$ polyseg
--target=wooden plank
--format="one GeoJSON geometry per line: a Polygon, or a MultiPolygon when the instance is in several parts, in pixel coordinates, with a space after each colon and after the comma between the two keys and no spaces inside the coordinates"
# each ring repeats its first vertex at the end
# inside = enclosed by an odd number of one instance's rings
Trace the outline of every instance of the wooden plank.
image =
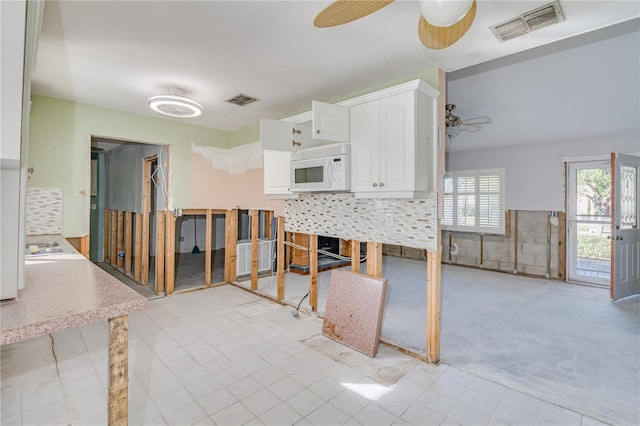
{"type": "Polygon", "coordinates": [[[351,240],[348,240],[340,239],[340,243],[341,245],[339,253],[340,254],[344,256],[350,256],[351,248],[351,240]]]}
{"type": "Polygon", "coordinates": [[[277,219],[277,300],[280,301],[284,300],[285,288],[284,272],[285,268],[285,246],[284,242],[285,234],[285,220],[284,216],[278,216],[277,219]]]}
{"type": "Polygon", "coordinates": [[[309,237],[309,265],[310,277],[309,300],[310,305],[313,312],[317,312],[318,294],[318,260],[317,256],[318,240],[318,236],[312,233],[309,237]]]}
{"type": "Polygon", "coordinates": [[[104,227],[103,232],[104,236],[103,247],[103,261],[106,263],[110,263],[110,218],[111,216],[110,209],[104,209],[104,227]]]}
{"type": "Polygon", "coordinates": [[[117,264],[117,244],[116,240],[117,230],[117,211],[113,210],[111,212],[110,235],[110,245],[111,243],[110,252],[110,264],[115,267],[117,264]]]}
{"type": "Polygon", "coordinates": [[[367,275],[374,277],[382,277],[382,244],[375,242],[367,242],[367,275]]]}
{"type": "Polygon", "coordinates": [[[183,209],[182,212],[183,215],[206,215],[209,210],[210,209],[183,209]]]}
{"type": "Polygon", "coordinates": [[[165,290],[165,247],[166,217],[164,211],[158,211],[156,214],[156,240],[155,273],[155,294],[162,294],[165,290]]]}
{"type": "Polygon", "coordinates": [[[270,240],[274,238],[272,226],[274,212],[269,210],[265,210],[267,211],[264,211],[264,217],[265,225],[264,223],[265,234],[265,238],[269,239],[270,240]]]}
{"type": "Polygon", "coordinates": [[[108,425],[113,426],[128,425],[128,315],[123,315],[109,319],[109,337],[108,360],[109,369],[108,386],[108,425]]]}
{"type": "Polygon", "coordinates": [[[165,294],[169,295],[174,292],[175,276],[175,221],[173,213],[171,210],[167,210],[165,217],[165,294]]]}
{"type": "Polygon", "coordinates": [[[90,235],[86,235],[83,237],[81,237],[80,244],[81,248],[80,251],[83,256],[88,259],[90,258],[90,235]]]}
{"type": "Polygon", "coordinates": [[[236,252],[238,231],[238,209],[227,210],[225,217],[226,226],[225,229],[225,265],[224,270],[225,282],[231,283],[236,281],[237,275],[237,265],[236,267],[237,256],[236,252]]]}
{"type": "Polygon", "coordinates": [[[142,214],[142,239],[141,246],[142,244],[141,261],[141,274],[140,283],[144,285],[148,284],[149,274],[149,261],[150,239],[150,215],[148,212],[142,214]]]}
{"type": "Polygon", "coordinates": [[[124,257],[120,256],[120,254],[124,248],[124,211],[117,211],[117,249],[118,253],[117,260],[117,268],[123,271],[124,265],[124,257]]]}
{"type": "Polygon", "coordinates": [[[133,239],[132,230],[133,232],[132,216],[132,212],[126,211],[124,219],[125,220],[124,227],[125,247],[124,270],[125,274],[130,274],[131,272],[132,261],[133,239]]]}
{"type": "MultiPolygon", "coordinates": [[[[292,255],[292,263],[299,266],[306,266],[309,264],[309,260],[310,254],[308,250],[299,249],[294,247],[292,255]]],[[[298,233],[293,233],[293,240],[296,245],[304,247],[309,247],[309,243],[310,237],[308,234],[298,233]]]]}
{"type": "Polygon", "coordinates": [[[211,210],[207,210],[206,216],[206,220],[205,253],[205,284],[208,288],[211,284],[212,260],[212,215],[211,210]]]}
{"type": "Polygon", "coordinates": [[[505,237],[506,239],[510,239],[512,234],[511,229],[511,210],[507,210],[505,213],[505,237]]]}
{"type": "Polygon", "coordinates": [[[566,280],[566,216],[565,212],[557,211],[558,223],[558,278],[562,280],[566,280]]]}
{"type": "Polygon", "coordinates": [[[441,315],[441,249],[435,252],[427,251],[427,322],[426,351],[427,361],[432,364],[439,363],[440,351],[441,315]]]}
{"type": "Polygon", "coordinates": [[[259,229],[259,210],[253,209],[250,214],[251,218],[251,290],[254,291],[258,289],[258,277],[259,255],[259,247],[258,243],[259,229]]]}
{"type": "Polygon", "coordinates": [[[352,272],[360,273],[360,241],[356,240],[351,240],[350,254],[351,258],[351,268],[352,272]]]}
{"type": "Polygon", "coordinates": [[[140,283],[141,277],[141,269],[142,247],[142,222],[143,222],[141,213],[135,213],[135,232],[134,255],[134,280],[140,283]]]}
{"type": "Polygon", "coordinates": [[[518,263],[518,210],[515,210],[514,227],[514,266],[513,273],[517,275],[518,269],[517,271],[518,263]]]}
{"type": "MultiPolygon", "coordinates": [[[[287,267],[291,264],[292,260],[292,256],[293,250],[291,246],[287,245],[286,244],[285,251],[285,267],[287,267]]],[[[286,232],[285,230],[285,240],[290,243],[293,242],[293,236],[291,232],[286,232]]]]}

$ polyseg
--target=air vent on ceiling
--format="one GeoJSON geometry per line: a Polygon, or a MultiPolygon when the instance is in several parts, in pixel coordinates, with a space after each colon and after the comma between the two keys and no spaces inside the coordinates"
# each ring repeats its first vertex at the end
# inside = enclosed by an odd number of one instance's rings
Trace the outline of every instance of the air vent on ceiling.
{"type": "Polygon", "coordinates": [[[225,101],[240,106],[244,106],[253,102],[257,101],[258,99],[241,93],[236,96],[230,99],[229,99],[225,101]]]}
{"type": "Polygon", "coordinates": [[[514,38],[555,23],[561,22],[566,20],[558,0],[525,13],[519,16],[490,27],[491,30],[498,40],[502,42],[514,38]]]}

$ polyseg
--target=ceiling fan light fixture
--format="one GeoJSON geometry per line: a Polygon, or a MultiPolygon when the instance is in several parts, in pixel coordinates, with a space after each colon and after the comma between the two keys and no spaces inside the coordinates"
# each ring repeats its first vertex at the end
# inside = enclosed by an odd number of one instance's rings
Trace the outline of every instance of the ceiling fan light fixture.
{"type": "Polygon", "coordinates": [[[455,24],[464,18],[472,6],[473,0],[419,0],[421,14],[429,24],[438,27],[448,27],[455,24]]]}
{"type": "Polygon", "coordinates": [[[170,90],[171,94],[154,96],[148,99],[148,105],[152,110],[164,115],[179,118],[191,118],[200,116],[202,114],[203,110],[202,106],[198,103],[183,95],[183,91],[181,89],[173,88],[170,90]]]}

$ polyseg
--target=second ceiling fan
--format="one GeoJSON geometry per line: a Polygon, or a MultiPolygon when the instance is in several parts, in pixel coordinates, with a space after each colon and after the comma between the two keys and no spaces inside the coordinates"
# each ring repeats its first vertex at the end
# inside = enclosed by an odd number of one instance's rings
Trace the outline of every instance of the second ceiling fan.
{"type": "MultiPolygon", "coordinates": [[[[468,31],[475,17],[476,11],[476,0],[420,0],[420,6],[421,14],[418,25],[418,34],[421,41],[428,49],[443,49],[455,43],[468,31]]],[[[321,28],[337,26],[351,22],[371,14],[394,2],[394,0],[336,0],[320,12],[314,20],[314,25],[321,28]]]]}

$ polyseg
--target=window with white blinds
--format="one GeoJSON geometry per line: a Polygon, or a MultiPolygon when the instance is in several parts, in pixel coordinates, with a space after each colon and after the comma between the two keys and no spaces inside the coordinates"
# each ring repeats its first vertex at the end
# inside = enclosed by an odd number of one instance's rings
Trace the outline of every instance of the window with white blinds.
{"type": "Polygon", "coordinates": [[[445,174],[444,181],[444,213],[442,224],[445,229],[470,232],[504,234],[504,169],[486,169],[484,170],[474,170],[450,172],[445,174]]]}

